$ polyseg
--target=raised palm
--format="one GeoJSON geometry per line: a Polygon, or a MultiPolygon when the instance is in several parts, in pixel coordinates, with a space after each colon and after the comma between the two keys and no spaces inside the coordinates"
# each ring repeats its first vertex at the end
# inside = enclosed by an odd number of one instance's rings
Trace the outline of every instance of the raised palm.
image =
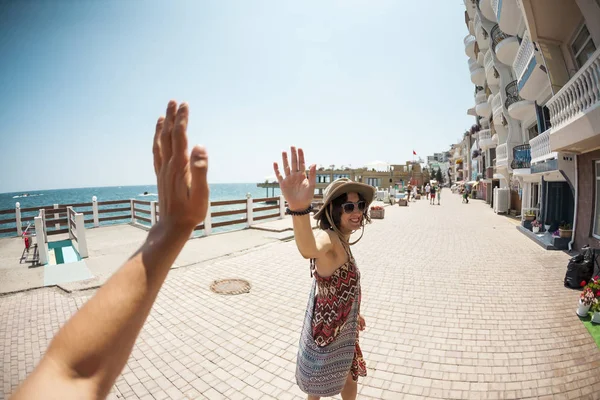
{"type": "Polygon", "coordinates": [[[316,179],[316,167],[313,163],[309,168],[308,178],[305,173],[306,169],[303,150],[299,148],[298,151],[292,146],[290,151],[291,155],[291,166],[289,162],[287,152],[282,152],[282,159],[285,178],[281,175],[278,164],[274,162],[273,167],[283,195],[288,203],[290,209],[294,211],[301,211],[307,209],[311,204],[313,199],[316,179]]]}

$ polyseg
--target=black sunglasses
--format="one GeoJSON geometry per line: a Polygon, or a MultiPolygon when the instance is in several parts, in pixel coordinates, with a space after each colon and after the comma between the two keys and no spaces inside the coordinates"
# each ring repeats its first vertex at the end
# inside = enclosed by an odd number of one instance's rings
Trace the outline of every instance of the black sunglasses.
{"type": "Polygon", "coordinates": [[[364,211],[366,207],[366,202],[364,201],[360,201],[355,203],[353,202],[342,203],[342,207],[345,213],[352,213],[355,209],[357,206],[359,211],[364,211]]]}

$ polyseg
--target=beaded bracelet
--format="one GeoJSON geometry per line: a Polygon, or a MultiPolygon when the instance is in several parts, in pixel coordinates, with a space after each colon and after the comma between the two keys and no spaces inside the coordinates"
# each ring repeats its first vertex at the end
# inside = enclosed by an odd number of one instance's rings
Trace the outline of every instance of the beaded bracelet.
{"type": "Polygon", "coordinates": [[[313,207],[311,204],[308,208],[302,211],[293,211],[288,207],[287,206],[285,214],[287,215],[298,216],[306,215],[313,211],[313,207]]]}

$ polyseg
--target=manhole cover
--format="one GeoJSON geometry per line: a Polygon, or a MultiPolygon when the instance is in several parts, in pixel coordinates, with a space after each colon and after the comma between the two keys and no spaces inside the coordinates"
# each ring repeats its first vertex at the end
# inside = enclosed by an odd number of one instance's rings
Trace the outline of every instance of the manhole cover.
{"type": "Polygon", "coordinates": [[[250,284],[248,281],[240,279],[224,279],[222,280],[218,280],[213,282],[210,287],[211,291],[212,291],[218,294],[233,295],[247,293],[250,291],[250,284]]]}

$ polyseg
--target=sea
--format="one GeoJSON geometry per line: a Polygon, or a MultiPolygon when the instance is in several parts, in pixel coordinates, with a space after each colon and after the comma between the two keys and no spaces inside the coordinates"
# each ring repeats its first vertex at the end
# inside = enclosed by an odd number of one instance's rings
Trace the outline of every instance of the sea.
{"type": "MultiPolygon", "coordinates": [[[[90,203],[95,195],[98,202],[117,200],[127,200],[132,199],[144,201],[158,201],[156,185],[134,186],[96,187],[84,188],[62,189],[7,193],[0,193],[0,210],[14,210],[18,201],[21,209],[49,206],[56,204],[63,205],[82,203],[90,203]]],[[[262,188],[257,187],[256,183],[230,183],[226,184],[210,184],[210,202],[246,199],[247,193],[253,198],[263,198],[281,195],[280,188],[270,189],[262,188]]],[[[14,218],[14,213],[9,214],[0,214],[0,231],[15,226],[14,222],[10,223],[1,223],[5,220],[14,218]]],[[[242,208],[246,205],[232,205],[228,206],[211,207],[211,212],[225,211],[242,208]]],[[[243,214],[228,216],[223,216],[212,219],[213,223],[217,222],[243,218],[243,214]]],[[[215,233],[224,231],[241,229],[243,225],[230,225],[213,229],[215,233]]],[[[101,225],[130,222],[126,220],[102,222],[101,225]]],[[[258,215],[273,214],[278,210],[270,210],[254,214],[258,215]]],[[[106,217],[125,214],[121,213],[105,213],[101,215],[106,217]]],[[[91,207],[75,208],[76,211],[90,211],[91,207]]],[[[15,233],[0,233],[0,237],[15,236],[15,233]]],[[[36,212],[23,213],[24,216],[33,216],[39,214],[36,212]]],[[[265,206],[266,204],[255,203],[255,207],[265,206]]],[[[123,207],[123,205],[113,206],[108,207],[123,207]]],[[[144,210],[149,207],[139,206],[144,210]]],[[[144,221],[136,221],[144,225],[144,221]]],[[[90,228],[93,224],[85,224],[90,228]]]]}

